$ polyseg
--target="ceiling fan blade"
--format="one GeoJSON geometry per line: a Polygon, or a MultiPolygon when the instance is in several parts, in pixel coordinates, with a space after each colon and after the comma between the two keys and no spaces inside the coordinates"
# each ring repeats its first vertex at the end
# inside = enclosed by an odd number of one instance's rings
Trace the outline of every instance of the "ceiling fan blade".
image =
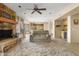
{"type": "Polygon", "coordinates": [[[31,13],[32,15],[35,11],[35,10],[31,13]]]}
{"type": "Polygon", "coordinates": [[[41,9],[37,9],[40,10],[46,10],[46,8],[39,8],[41,9]]]}
{"type": "Polygon", "coordinates": [[[36,11],[40,14],[43,14],[39,11],[36,11]]]}

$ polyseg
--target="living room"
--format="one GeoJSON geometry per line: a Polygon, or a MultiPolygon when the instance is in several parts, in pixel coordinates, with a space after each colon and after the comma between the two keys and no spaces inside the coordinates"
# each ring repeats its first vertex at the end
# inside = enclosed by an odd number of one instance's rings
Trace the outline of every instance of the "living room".
{"type": "Polygon", "coordinates": [[[77,43],[79,42],[78,37],[78,35],[77,37],[79,31],[78,30],[78,22],[79,4],[67,3],[38,3],[34,4],[36,3],[7,3],[2,4],[1,2],[0,7],[0,31],[1,29],[0,34],[0,47],[1,55],[2,55],[6,56],[4,55],[10,56],[12,55],[17,56],[15,55],[20,56],[20,55],[25,56],[32,56],[30,55],[35,56],[39,55],[42,56],[46,56],[51,55],[49,56],[58,55],[68,55],[66,56],[72,55],[79,55],[79,54],[78,54],[79,50],[75,51],[74,50],[75,47],[76,47],[77,50],[78,46],[75,44],[75,45],[70,44],[72,43],[77,43]],[[66,41],[64,40],[61,39],[66,39],[66,41]],[[73,50],[73,52],[70,51],[73,50]],[[72,46],[76,46],[74,47],[72,46]],[[57,7],[54,7],[55,6],[57,7]],[[75,19],[77,20],[74,20],[75,19]],[[71,30],[72,29],[74,30],[71,30]],[[28,37],[30,38],[27,38],[28,37]],[[32,52],[34,53],[31,53],[32,52]]]}

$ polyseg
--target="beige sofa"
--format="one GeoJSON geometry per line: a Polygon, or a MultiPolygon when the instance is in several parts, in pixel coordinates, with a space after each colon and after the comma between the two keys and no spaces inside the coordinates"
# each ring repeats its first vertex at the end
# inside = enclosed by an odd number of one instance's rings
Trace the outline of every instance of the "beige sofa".
{"type": "Polygon", "coordinates": [[[48,31],[47,30],[45,31],[41,30],[39,31],[33,31],[33,33],[34,34],[30,35],[30,40],[31,42],[40,41],[50,41],[51,40],[51,36],[50,36],[48,31]]]}

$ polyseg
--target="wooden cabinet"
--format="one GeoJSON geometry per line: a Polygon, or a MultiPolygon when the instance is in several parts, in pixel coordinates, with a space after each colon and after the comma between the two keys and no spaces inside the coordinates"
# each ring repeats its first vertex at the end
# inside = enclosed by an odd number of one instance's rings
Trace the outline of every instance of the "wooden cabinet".
{"type": "Polygon", "coordinates": [[[0,22],[9,23],[16,24],[16,21],[15,20],[7,19],[9,18],[0,17],[0,22]]]}
{"type": "Polygon", "coordinates": [[[32,31],[33,30],[44,30],[44,24],[31,24],[32,31]]]}
{"type": "Polygon", "coordinates": [[[7,50],[8,49],[16,43],[16,39],[11,39],[14,37],[12,36],[17,34],[13,34],[13,30],[15,30],[16,24],[15,26],[16,22],[16,13],[12,10],[6,6],[4,4],[0,3],[0,39],[4,39],[0,41],[0,48],[2,48],[3,50],[0,49],[0,51],[3,51],[7,50]],[[10,38],[7,40],[5,39],[10,38]]]}
{"type": "Polygon", "coordinates": [[[3,30],[1,29],[6,30],[11,29],[15,29],[16,26],[10,23],[0,23],[0,30],[3,30]]]}
{"type": "MultiPolygon", "coordinates": [[[[12,31],[16,29],[16,13],[12,10],[6,6],[4,4],[0,3],[0,30],[12,30],[12,31]]],[[[5,31],[5,33],[6,33],[6,32],[5,31]]],[[[12,33],[13,35],[13,32],[12,33]]]]}
{"type": "Polygon", "coordinates": [[[16,13],[12,10],[6,6],[4,4],[0,3],[0,17],[4,17],[9,19],[14,20],[16,19],[16,13]]]}
{"type": "Polygon", "coordinates": [[[6,6],[4,4],[0,3],[0,29],[4,28],[5,29],[14,29],[15,28],[16,20],[16,13],[12,10],[6,6]],[[1,26],[1,24],[2,24],[2,25],[1,26]],[[5,24],[5,25],[4,26],[4,24],[5,24]]]}

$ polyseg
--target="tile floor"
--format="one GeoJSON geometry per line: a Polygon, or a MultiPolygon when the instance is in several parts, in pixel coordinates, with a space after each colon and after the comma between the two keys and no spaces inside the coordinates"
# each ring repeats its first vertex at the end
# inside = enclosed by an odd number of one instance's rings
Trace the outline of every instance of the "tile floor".
{"type": "MultiPolygon", "coordinates": [[[[52,42],[29,42],[29,38],[28,36],[30,35],[27,36],[28,38],[22,39],[23,40],[14,47],[9,50],[5,53],[5,56],[78,56],[79,55],[78,52],[73,52],[75,51],[71,48],[74,47],[63,40],[59,39],[53,40],[50,41],[52,42]]],[[[79,47],[79,46],[78,45],[78,47],[79,47]]],[[[78,51],[79,51],[79,50],[78,49],[78,51]]]]}

